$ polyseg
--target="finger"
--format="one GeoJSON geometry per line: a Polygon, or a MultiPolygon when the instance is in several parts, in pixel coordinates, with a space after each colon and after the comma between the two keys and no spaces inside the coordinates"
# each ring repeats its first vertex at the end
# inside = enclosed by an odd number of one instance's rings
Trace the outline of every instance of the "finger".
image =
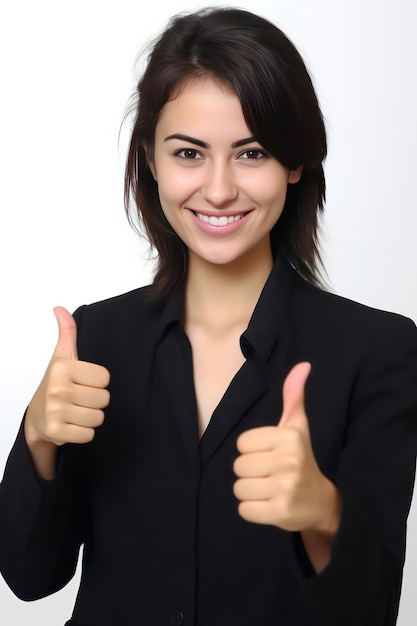
{"type": "Polygon", "coordinates": [[[87,428],[97,428],[103,424],[105,416],[104,411],[100,409],[81,407],[74,405],[72,405],[69,410],[65,412],[65,419],[64,428],[71,425],[87,428]]]}
{"type": "Polygon", "coordinates": [[[251,500],[240,502],[238,508],[239,515],[248,522],[270,525],[276,525],[276,513],[271,505],[270,500],[251,500]]]}
{"type": "Polygon", "coordinates": [[[71,380],[78,385],[100,389],[104,389],[109,385],[110,379],[110,373],[105,367],[93,363],[82,361],[78,361],[71,365],[71,380]]]}
{"type": "Polygon", "coordinates": [[[95,434],[95,428],[80,426],[72,424],[66,424],[62,431],[58,437],[55,442],[59,445],[67,443],[83,444],[91,442],[94,438],[95,434]]]}
{"type": "Polygon", "coordinates": [[[110,399],[110,392],[106,389],[100,389],[76,385],[71,395],[71,402],[75,405],[81,407],[95,409],[103,409],[109,405],[110,399]]]}
{"type": "Polygon", "coordinates": [[[236,443],[237,448],[240,453],[243,454],[272,450],[276,445],[277,433],[277,428],[274,426],[267,426],[256,428],[246,431],[239,436],[236,443]]]}
{"type": "Polygon", "coordinates": [[[59,334],[58,341],[54,352],[54,356],[63,357],[72,360],[78,360],[77,345],[77,330],[75,321],[71,314],[63,307],[55,307],[53,310],[58,324],[59,334]]]}
{"type": "Polygon", "coordinates": [[[304,391],[306,382],[311,370],[311,364],[307,362],[301,362],[292,368],[284,381],[283,390],[283,409],[281,418],[279,422],[279,427],[304,426],[307,419],[305,411],[305,396],[304,391]]]}
{"type": "Polygon", "coordinates": [[[235,475],[240,478],[261,477],[269,476],[273,470],[274,466],[274,458],[267,452],[260,452],[256,453],[250,453],[241,455],[237,457],[234,463],[233,468],[235,475]]]}
{"type": "Polygon", "coordinates": [[[110,374],[106,368],[92,363],[81,361],[73,361],[67,358],[61,357],[55,357],[49,367],[50,376],[54,383],[49,390],[55,395],[66,393],[67,396],[72,390],[72,384],[91,388],[103,389],[107,387],[110,381],[110,374]]]}
{"type": "MultiPolygon", "coordinates": [[[[46,438],[51,441],[57,441],[64,442],[68,432],[72,432],[71,426],[78,428],[94,429],[102,425],[104,421],[104,412],[99,409],[87,409],[83,407],[78,407],[74,405],[69,405],[68,407],[50,412],[50,421],[46,424],[45,431],[46,438]]],[[[67,441],[72,442],[72,439],[67,441]]]]}
{"type": "Polygon", "coordinates": [[[264,478],[247,478],[243,479],[240,479],[235,482],[233,487],[233,491],[236,498],[241,501],[258,501],[269,500],[274,495],[272,481],[264,478]]]}

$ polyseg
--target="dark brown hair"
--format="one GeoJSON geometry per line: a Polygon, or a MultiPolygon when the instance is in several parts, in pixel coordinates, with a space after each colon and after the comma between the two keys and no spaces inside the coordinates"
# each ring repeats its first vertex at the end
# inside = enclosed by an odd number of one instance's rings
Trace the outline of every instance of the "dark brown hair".
{"type": "Polygon", "coordinates": [[[302,276],[312,283],[320,284],[319,272],[318,225],[325,198],[325,182],[322,164],[327,152],[325,127],[313,85],[300,54],[281,30],[265,19],[247,11],[229,8],[214,8],[172,18],[167,28],[153,44],[144,73],[138,83],[133,110],[135,114],[125,173],[125,205],[131,224],[143,227],[151,244],[158,252],[158,265],[151,292],[153,299],[159,299],[183,284],[187,270],[188,250],[165,218],[160,204],[157,185],[148,166],[144,145],[148,148],[148,159],[153,157],[155,129],[163,106],[174,97],[185,79],[210,76],[232,89],[239,98],[246,123],[256,139],[268,152],[286,167],[293,170],[302,164],[303,172],[299,182],[288,186],[287,197],[281,217],[271,232],[272,253],[282,251],[302,276]]]}

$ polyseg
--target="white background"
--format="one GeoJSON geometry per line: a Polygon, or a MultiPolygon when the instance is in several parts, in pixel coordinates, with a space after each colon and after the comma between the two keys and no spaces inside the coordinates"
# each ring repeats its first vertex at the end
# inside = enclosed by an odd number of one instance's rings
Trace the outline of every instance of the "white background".
{"type": "MultiPolygon", "coordinates": [[[[167,18],[175,13],[203,6],[183,0],[159,0],[155,3],[129,0],[0,0],[0,258],[2,299],[0,333],[0,473],[3,468],[23,412],[45,368],[57,337],[51,308],[58,303],[72,310],[78,305],[111,296],[149,282],[153,265],[146,263],[147,248],[130,229],[123,213],[122,182],[127,132],[123,132],[118,146],[119,128],[136,79],[135,60],[143,44],[164,26],[167,18]]],[[[314,79],[327,123],[330,153],[327,163],[328,197],[326,217],[323,227],[323,245],[329,277],[334,291],[370,305],[402,313],[417,320],[416,184],[417,40],[415,36],[416,10],[413,0],[256,0],[241,0],[240,6],[262,14],[282,27],[301,50],[314,79]]],[[[70,616],[79,577],[54,596],[28,605],[16,599],[0,578],[0,621],[3,626],[62,626],[70,616]]],[[[417,505],[410,516],[408,553],[398,626],[416,626],[417,604],[413,582],[417,574],[417,505]]]]}

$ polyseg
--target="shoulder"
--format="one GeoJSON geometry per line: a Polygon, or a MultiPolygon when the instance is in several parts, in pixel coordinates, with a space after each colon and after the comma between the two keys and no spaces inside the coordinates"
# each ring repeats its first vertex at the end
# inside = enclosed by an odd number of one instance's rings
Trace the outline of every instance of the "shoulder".
{"type": "Polygon", "coordinates": [[[149,299],[149,286],[145,286],[133,290],[113,297],[89,304],[82,305],[75,311],[74,316],[81,321],[93,319],[95,323],[106,323],[106,320],[121,322],[131,317],[138,318],[154,317],[158,312],[158,307],[152,305],[149,299]]]}
{"type": "Polygon", "coordinates": [[[332,337],[340,337],[345,342],[363,343],[368,344],[382,341],[386,344],[392,344],[398,341],[406,341],[417,347],[417,329],[415,323],[409,318],[393,312],[377,309],[336,294],[321,289],[309,283],[301,277],[293,269],[293,293],[291,314],[297,319],[300,325],[323,336],[332,337]]]}
{"type": "Polygon", "coordinates": [[[140,346],[142,351],[148,346],[154,345],[164,304],[154,305],[149,299],[149,287],[142,287],[123,294],[90,304],[81,306],[73,313],[77,324],[77,335],[80,358],[98,361],[108,354],[125,353],[134,346],[140,346]]]}

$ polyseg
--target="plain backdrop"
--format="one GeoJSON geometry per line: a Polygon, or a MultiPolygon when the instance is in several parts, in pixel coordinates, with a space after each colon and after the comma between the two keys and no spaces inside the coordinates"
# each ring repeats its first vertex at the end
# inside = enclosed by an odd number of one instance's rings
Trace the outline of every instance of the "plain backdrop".
{"type": "MultiPolygon", "coordinates": [[[[194,2],[167,0],[147,4],[137,0],[36,0],[0,0],[0,266],[1,270],[0,377],[0,473],[16,434],[24,409],[43,374],[57,337],[52,307],[59,304],[72,310],[80,304],[102,299],[147,283],[153,274],[146,244],[131,231],[124,214],[122,193],[124,160],[129,126],[118,132],[139,70],[135,62],[143,44],[164,27],[169,15],[203,6],[194,2]]],[[[333,291],[378,308],[396,311],[417,320],[417,271],[415,187],[416,176],[417,40],[415,36],[416,4],[411,0],[256,0],[241,0],[240,6],[264,15],[282,28],[298,46],[312,74],[326,120],[329,137],[329,155],[326,167],[329,194],[321,241],[333,291]]],[[[61,626],[70,617],[80,574],[61,592],[29,605],[16,599],[0,578],[0,623],[5,626],[61,626]]],[[[409,520],[409,539],[399,626],[416,626],[417,606],[413,585],[417,572],[417,508],[415,504],[409,520]]]]}

